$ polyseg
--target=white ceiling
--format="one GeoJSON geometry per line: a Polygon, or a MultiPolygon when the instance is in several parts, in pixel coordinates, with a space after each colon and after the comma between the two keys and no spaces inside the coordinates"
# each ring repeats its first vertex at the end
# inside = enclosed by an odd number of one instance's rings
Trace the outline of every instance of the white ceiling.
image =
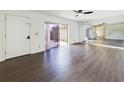
{"type": "Polygon", "coordinates": [[[38,12],[52,16],[55,16],[56,17],[68,19],[80,22],[91,20],[103,18],[107,17],[120,15],[124,14],[124,10],[94,10],[94,13],[90,14],[83,15],[76,17],[75,18],[76,13],[71,10],[37,10],[37,12],[38,12]]]}

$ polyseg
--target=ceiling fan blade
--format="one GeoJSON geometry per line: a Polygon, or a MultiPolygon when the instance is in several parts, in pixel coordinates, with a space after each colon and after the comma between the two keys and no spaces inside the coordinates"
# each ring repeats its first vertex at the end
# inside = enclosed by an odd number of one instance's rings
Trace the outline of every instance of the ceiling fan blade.
{"type": "Polygon", "coordinates": [[[89,11],[87,12],[83,12],[83,14],[89,14],[93,13],[93,11],[89,11]]]}
{"type": "Polygon", "coordinates": [[[79,13],[79,11],[77,10],[72,10],[76,13],[79,13]]]}
{"type": "Polygon", "coordinates": [[[80,16],[78,15],[78,14],[74,16],[76,17],[80,16]]]}

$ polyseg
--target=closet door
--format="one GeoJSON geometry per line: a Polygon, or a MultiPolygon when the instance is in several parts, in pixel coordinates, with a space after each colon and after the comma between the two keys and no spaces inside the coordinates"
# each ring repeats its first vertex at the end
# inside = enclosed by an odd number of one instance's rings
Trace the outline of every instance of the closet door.
{"type": "Polygon", "coordinates": [[[20,56],[28,54],[30,54],[30,27],[29,22],[30,22],[29,18],[25,17],[16,16],[10,15],[6,15],[6,59],[7,59],[20,56]]]}

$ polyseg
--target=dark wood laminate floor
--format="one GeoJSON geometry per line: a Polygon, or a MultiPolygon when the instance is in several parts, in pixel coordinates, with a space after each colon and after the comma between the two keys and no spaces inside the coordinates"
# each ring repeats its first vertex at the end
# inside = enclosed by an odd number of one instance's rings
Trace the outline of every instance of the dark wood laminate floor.
{"type": "Polygon", "coordinates": [[[51,49],[52,50],[45,52],[47,53],[37,53],[37,54],[20,57],[4,61],[6,62],[0,62],[0,81],[14,81],[25,82],[23,81],[29,82],[33,81],[34,82],[40,81],[43,82],[56,81],[61,82],[59,81],[70,82],[96,82],[109,82],[116,81],[114,82],[124,81],[124,50],[122,50],[110,48],[103,47],[90,45],[84,44],[78,44],[68,47],[63,47],[51,49]]]}

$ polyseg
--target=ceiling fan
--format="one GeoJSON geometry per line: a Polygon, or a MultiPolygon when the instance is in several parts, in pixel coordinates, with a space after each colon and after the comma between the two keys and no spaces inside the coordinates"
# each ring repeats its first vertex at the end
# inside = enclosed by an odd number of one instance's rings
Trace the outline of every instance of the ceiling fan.
{"type": "Polygon", "coordinates": [[[73,10],[73,11],[78,14],[74,16],[77,17],[83,14],[90,14],[94,12],[95,11],[85,10],[73,10]]]}

